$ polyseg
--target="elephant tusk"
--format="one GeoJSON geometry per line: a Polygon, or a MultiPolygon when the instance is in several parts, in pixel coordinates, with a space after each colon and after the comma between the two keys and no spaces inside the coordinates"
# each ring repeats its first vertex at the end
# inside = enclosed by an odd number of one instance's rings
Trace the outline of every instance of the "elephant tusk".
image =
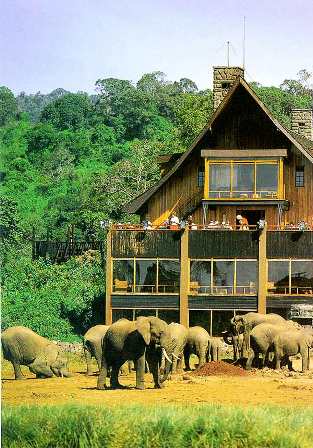
{"type": "Polygon", "coordinates": [[[166,348],[162,348],[162,352],[164,356],[168,361],[168,362],[172,363],[172,362],[167,353],[165,349],[166,348]]]}
{"type": "Polygon", "coordinates": [[[172,353],[171,355],[178,360],[180,359],[176,354],[172,353]]]}

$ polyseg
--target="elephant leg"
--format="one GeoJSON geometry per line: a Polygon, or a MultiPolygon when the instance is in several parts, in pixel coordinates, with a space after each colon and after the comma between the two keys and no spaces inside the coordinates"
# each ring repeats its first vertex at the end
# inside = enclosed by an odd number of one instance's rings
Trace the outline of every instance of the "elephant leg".
{"type": "Polygon", "coordinates": [[[218,361],[218,348],[216,347],[212,347],[212,360],[214,361],[218,361]]]}
{"type": "Polygon", "coordinates": [[[184,350],[184,356],[185,370],[189,371],[191,370],[190,365],[190,358],[191,352],[189,348],[190,347],[186,347],[184,350]]]}
{"type": "Polygon", "coordinates": [[[148,360],[149,369],[151,372],[153,376],[154,383],[154,387],[155,389],[159,389],[164,387],[164,385],[160,380],[160,367],[158,361],[152,356],[147,356],[148,360]]]}
{"type": "Polygon", "coordinates": [[[200,346],[197,351],[197,355],[199,359],[199,363],[198,368],[202,367],[206,362],[206,356],[207,352],[206,347],[204,347],[200,346]]]}
{"type": "Polygon", "coordinates": [[[120,369],[126,360],[115,360],[113,364],[112,363],[112,368],[110,381],[111,387],[112,389],[116,389],[118,388],[123,389],[124,387],[119,383],[118,378],[120,370],[120,369]]]}
{"type": "Polygon", "coordinates": [[[252,348],[250,348],[249,353],[246,364],[246,370],[250,370],[252,366],[252,363],[255,357],[255,353],[252,348]]]}
{"type": "Polygon", "coordinates": [[[301,353],[302,361],[302,372],[307,371],[309,368],[309,359],[308,352],[307,348],[303,349],[302,349],[300,353],[301,353]]]}
{"type": "Polygon", "coordinates": [[[176,354],[172,356],[172,363],[171,370],[172,374],[175,374],[177,371],[178,358],[176,354]]]}
{"type": "Polygon", "coordinates": [[[143,390],[144,390],[145,386],[144,385],[145,363],[145,354],[143,354],[143,355],[136,359],[136,389],[143,390]]]}
{"type": "Polygon", "coordinates": [[[106,359],[104,358],[103,357],[101,367],[98,378],[97,385],[97,389],[102,390],[104,390],[106,387],[106,380],[108,373],[108,367],[109,367],[106,359]]]}
{"type": "Polygon", "coordinates": [[[18,380],[22,380],[27,378],[23,375],[23,374],[21,370],[20,364],[19,363],[15,361],[11,361],[14,369],[15,379],[18,380]]]}
{"type": "Polygon", "coordinates": [[[96,349],[95,354],[95,356],[98,367],[99,372],[101,368],[101,365],[102,353],[99,353],[96,349]]]}
{"type": "Polygon", "coordinates": [[[86,372],[89,376],[93,374],[93,373],[91,365],[91,355],[88,349],[84,347],[85,357],[87,368],[87,372],[86,372]]]}
{"type": "Polygon", "coordinates": [[[177,361],[177,372],[180,373],[183,371],[183,355],[181,352],[179,359],[177,361]]]}
{"type": "Polygon", "coordinates": [[[281,359],[280,355],[276,350],[275,353],[275,361],[274,365],[275,363],[275,368],[276,370],[280,369],[281,365],[281,359]]]}

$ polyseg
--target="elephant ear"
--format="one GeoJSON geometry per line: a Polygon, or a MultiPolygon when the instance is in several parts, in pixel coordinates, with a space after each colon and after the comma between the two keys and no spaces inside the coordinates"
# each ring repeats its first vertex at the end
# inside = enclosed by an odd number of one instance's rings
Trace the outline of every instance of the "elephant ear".
{"type": "Polygon", "coordinates": [[[144,317],[138,317],[136,324],[137,328],[137,331],[140,333],[144,340],[146,345],[149,345],[151,340],[151,331],[150,322],[148,318],[144,317]]]}

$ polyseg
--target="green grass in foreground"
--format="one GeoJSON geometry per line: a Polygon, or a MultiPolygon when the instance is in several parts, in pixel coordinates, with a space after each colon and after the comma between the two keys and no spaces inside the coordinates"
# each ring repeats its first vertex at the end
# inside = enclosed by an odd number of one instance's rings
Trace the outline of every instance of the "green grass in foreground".
{"type": "Polygon", "coordinates": [[[99,447],[120,448],[218,448],[270,448],[312,448],[313,440],[313,409],[303,409],[270,407],[244,408],[227,407],[214,405],[182,407],[176,406],[146,407],[138,405],[118,408],[84,406],[10,407],[6,406],[2,413],[2,447],[71,448],[99,447]]]}

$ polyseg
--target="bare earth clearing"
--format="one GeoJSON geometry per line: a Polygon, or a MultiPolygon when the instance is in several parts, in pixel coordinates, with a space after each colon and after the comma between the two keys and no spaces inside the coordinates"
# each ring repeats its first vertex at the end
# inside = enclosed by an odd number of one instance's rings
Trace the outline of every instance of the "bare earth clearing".
{"type": "MultiPolygon", "coordinates": [[[[210,376],[204,377],[187,374],[173,376],[173,380],[165,382],[165,388],[160,390],[153,390],[152,375],[146,374],[146,391],[138,391],[134,389],[135,381],[135,373],[120,377],[120,383],[131,388],[124,390],[112,390],[100,391],[96,389],[97,375],[89,377],[84,374],[86,368],[83,361],[77,357],[69,364],[74,376],[68,379],[54,378],[41,380],[35,379],[26,366],[21,368],[27,377],[25,381],[15,381],[11,364],[4,361],[2,367],[2,404],[19,405],[72,404],[109,405],[116,406],[134,404],[156,405],[161,404],[193,404],[210,403],[234,405],[262,405],[313,406],[313,361],[309,373],[304,374],[284,371],[277,372],[268,370],[247,372],[247,376],[210,376]]],[[[294,360],[294,369],[300,370],[300,360],[294,360]]]]}

